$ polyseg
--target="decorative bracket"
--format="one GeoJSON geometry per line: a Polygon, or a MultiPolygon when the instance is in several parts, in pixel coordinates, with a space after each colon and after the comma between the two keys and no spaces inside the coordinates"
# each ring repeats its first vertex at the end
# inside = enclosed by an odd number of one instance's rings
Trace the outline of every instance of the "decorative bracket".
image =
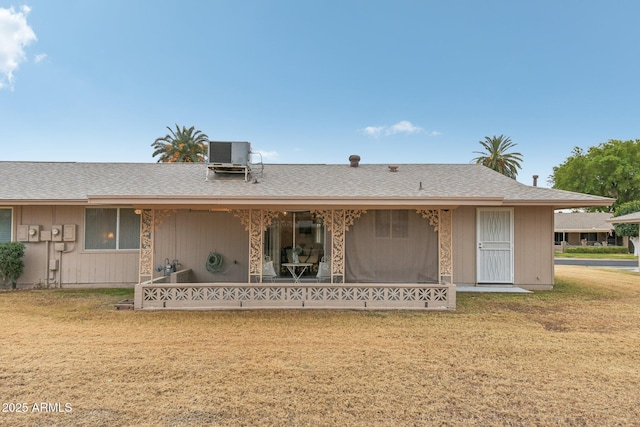
{"type": "Polygon", "coordinates": [[[440,215],[439,214],[439,210],[417,210],[416,212],[422,216],[423,218],[428,220],[430,225],[433,227],[435,232],[438,232],[440,215]]]}

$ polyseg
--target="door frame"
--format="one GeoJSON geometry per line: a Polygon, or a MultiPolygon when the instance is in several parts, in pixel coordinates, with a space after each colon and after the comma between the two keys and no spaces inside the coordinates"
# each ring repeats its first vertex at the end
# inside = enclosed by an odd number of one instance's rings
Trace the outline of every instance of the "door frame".
{"type": "Polygon", "coordinates": [[[514,208],[502,207],[498,208],[476,208],[476,284],[488,284],[492,283],[499,284],[514,284],[514,276],[515,278],[514,268],[514,208]],[[481,253],[483,244],[481,240],[481,212],[509,212],[509,241],[503,243],[508,243],[509,258],[508,262],[509,274],[509,278],[505,280],[480,280],[484,275],[481,253]]]}

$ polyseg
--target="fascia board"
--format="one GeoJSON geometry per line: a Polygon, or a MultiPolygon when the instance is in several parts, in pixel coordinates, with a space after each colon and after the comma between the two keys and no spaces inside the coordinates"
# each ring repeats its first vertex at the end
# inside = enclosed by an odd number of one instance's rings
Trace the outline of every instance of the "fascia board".
{"type": "Polygon", "coordinates": [[[555,199],[531,200],[512,200],[499,197],[453,197],[449,198],[435,197],[413,198],[388,198],[306,197],[285,198],[279,197],[261,197],[257,198],[235,197],[215,197],[207,196],[187,197],[147,196],[113,196],[89,196],[89,205],[119,204],[152,205],[212,206],[263,207],[303,208],[318,207],[357,207],[361,208],[386,207],[423,207],[480,206],[547,206],[555,209],[606,206],[614,202],[614,199],[604,198],[600,200],[583,199],[579,200],[559,200],[555,199]]]}
{"type": "Polygon", "coordinates": [[[89,202],[87,199],[1,199],[0,204],[6,205],[23,206],[50,206],[54,205],[58,206],[63,205],[67,206],[80,205],[85,205],[89,202]]]}
{"type": "Polygon", "coordinates": [[[332,198],[303,197],[289,198],[235,198],[227,197],[223,198],[206,196],[190,197],[142,196],[129,196],[90,196],[88,202],[91,205],[124,204],[147,205],[164,205],[169,206],[178,205],[187,206],[191,205],[216,206],[268,207],[289,207],[293,206],[316,207],[352,206],[357,207],[426,207],[430,206],[449,207],[466,205],[471,206],[503,206],[503,198],[423,198],[419,199],[409,198],[342,198],[338,197],[332,198]]]}
{"type": "Polygon", "coordinates": [[[549,206],[555,209],[566,209],[592,207],[609,206],[615,202],[616,199],[604,198],[601,200],[593,200],[589,199],[571,200],[546,199],[540,200],[518,200],[506,199],[503,204],[510,206],[549,206]]]}
{"type": "Polygon", "coordinates": [[[600,232],[609,232],[613,230],[614,229],[613,227],[605,229],[603,228],[580,229],[574,229],[558,228],[554,228],[554,232],[558,232],[577,233],[600,232]]]}
{"type": "Polygon", "coordinates": [[[616,220],[616,218],[610,218],[612,219],[608,219],[607,222],[611,222],[613,224],[640,224],[640,218],[634,219],[620,220],[616,220]]]}

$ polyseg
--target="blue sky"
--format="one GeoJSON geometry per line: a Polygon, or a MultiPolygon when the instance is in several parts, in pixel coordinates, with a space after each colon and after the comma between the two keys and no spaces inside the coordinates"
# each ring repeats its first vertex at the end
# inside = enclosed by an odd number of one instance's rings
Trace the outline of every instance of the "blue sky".
{"type": "Polygon", "coordinates": [[[613,139],[640,139],[640,32],[638,28],[640,2],[570,0],[488,1],[304,1],[218,1],[26,0],[22,3],[0,0],[0,160],[153,162],[151,143],[176,124],[197,127],[214,140],[251,142],[267,163],[348,163],[349,154],[360,154],[363,163],[469,163],[484,136],[509,135],[525,159],[517,180],[529,184],[536,173],[544,186],[553,167],[565,161],[574,146],[588,147],[613,139]]]}

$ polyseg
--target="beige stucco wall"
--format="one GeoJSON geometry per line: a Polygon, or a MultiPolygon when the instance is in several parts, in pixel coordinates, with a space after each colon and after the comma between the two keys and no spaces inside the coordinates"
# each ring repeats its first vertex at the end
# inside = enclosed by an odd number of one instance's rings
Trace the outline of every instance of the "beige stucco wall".
{"type": "MultiPolygon", "coordinates": [[[[531,288],[547,289],[553,286],[554,282],[553,249],[553,209],[549,207],[514,207],[514,284],[520,286],[531,288]]],[[[458,285],[476,285],[476,207],[461,207],[454,210],[453,215],[453,252],[454,282],[458,285]]]]}

